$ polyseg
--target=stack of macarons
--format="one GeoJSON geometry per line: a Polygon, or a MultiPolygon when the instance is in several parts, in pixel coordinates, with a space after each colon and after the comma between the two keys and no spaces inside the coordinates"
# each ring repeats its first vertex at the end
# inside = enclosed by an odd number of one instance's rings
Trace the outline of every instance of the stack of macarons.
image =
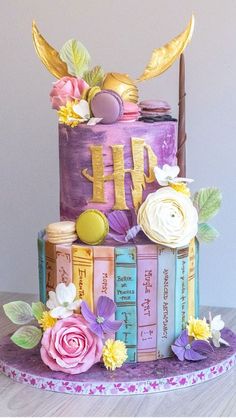
{"type": "Polygon", "coordinates": [[[120,119],[121,122],[133,122],[139,119],[140,115],[140,109],[137,103],[129,102],[125,101],[124,104],[123,110],[123,114],[121,118],[120,119]]]}
{"type": "Polygon", "coordinates": [[[70,244],[75,241],[77,240],[77,238],[75,222],[71,221],[62,221],[60,222],[52,223],[48,225],[46,229],[47,239],[50,243],[57,244],[66,244],[66,243],[70,244]]]}
{"type": "Polygon", "coordinates": [[[141,101],[139,105],[140,105],[141,111],[142,116],[150,116],[154,117],[157,116],[161,116],[166,115],[170,113],[171,109],[170,105],[168,103],[164,101],[154,100],[143,100],[145,101],[141,101]]]}
{"type": "Polygon", "coordinates": [[[124,106],[123,101],[119,94],[112,90],[101,90],[95,94],[91,100],[90,104],[92,113],[95,118],[101,118],[101,124],[111,124],[116,122],[123,116],[124,106]]]}
{"type": "Polygon", "coordinates": [[[173,120],[170,114],[171,112],[171,108],[169,104],[165,101],[155,100],[144,100],[139,103],[139,105],[141,109],[141,120],[149,122],[149,121],[152,122],[164,120],[173,120]]]}

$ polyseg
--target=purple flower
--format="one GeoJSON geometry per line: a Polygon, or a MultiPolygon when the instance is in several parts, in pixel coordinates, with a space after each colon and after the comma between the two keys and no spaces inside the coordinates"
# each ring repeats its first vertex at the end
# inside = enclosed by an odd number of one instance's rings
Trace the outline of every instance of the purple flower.
{"type": "Polygon", "coordinates": [[[93,333],[103,339],[104,334],[112,334],[118,331],[124,321],[110,320],[109,319],[114,313],[116,309],[116,305],[113,300],[105,296],[100,296],[98,300],[95,314],[90,310],[86,302],[82,300],[81,307],[81,312],[83,316],[88,323],[88,326],[93,333]]]}
{"type": "Polygon", "coordinates": [[[191,343],[186,329],[181,334],[176,340],[174,344],[171,346],[172,350],[181,362],[182,361],[186,360],[193,361],[198,361],[206,358],[205,354],[212,352],[213,350],[212,346],[206,341],[202,340],[193,340],[191,343]]]}
{"type": "Polygon", "coordinates": [[[112,212],[107,215],[110,227],[112,231],[109,234],[110,237],[119,242],[124,243],[128,242],[129,240],[134,239],[139,232],[140,231],[140,227],[137,223],[137,218],[134,211],[130,211],[131,213],[131,220],[129,220],[129,218],[127,214],[123,211],[121,211],[117,210],[112,212]]]}

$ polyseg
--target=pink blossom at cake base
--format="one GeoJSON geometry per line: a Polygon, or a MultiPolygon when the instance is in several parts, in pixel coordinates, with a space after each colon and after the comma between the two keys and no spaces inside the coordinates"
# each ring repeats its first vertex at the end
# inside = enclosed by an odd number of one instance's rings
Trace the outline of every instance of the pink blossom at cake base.
{"type": "Polygon", "coordinates": [[[87,323],[81,315],[75,315],[58,321],[53,328],[48,328],[44,333],[42,340],[42,345],[40,351],[42,361],[52,370],[72,374],[78,374],[89,370],[95,363],[99,362],[101,358],[103,345],[102,340],[91,332],[87,326],[87,323]]]}

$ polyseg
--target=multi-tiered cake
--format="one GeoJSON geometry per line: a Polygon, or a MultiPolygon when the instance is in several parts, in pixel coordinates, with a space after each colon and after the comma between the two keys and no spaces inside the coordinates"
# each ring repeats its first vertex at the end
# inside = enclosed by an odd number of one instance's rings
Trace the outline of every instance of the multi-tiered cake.
{"type": "MultiPolygon", "coordinates": [[[[59,283],[73,283],[76,288],[76,299],[84,301],[96,316],[99,296],[106,296],[116,303],[116,311],[112,316],[122,325],[112,336],[117,340],[124,342],[127,350],[127,360],[132,362],[154,360],[172,355],[171,345],[184,328],[190,317],[197,317],[199,312],[198,281],[198,242],[195,238],[197,223],[196,210],[190,200],[184,178],[178,183],[178,163],[184,173],[184,155],[179,148],[184,145],[183,131],[178,134],[178,123],[170,114],[170,106],[165,102],[157,100],[142,100],[137,106],[138,96],[137,85],[126,75],[111,73],[104,76],[99,75],[100,69],[95,70],[95,81],[84,72],[82,78],[64,77],[54,85],[50,94],[52,105],[59,113],[60,212],[61,223],[49,225],[45,232],[41,232],[39,238],[40,293],[42,302],[46,302],[49,292],[54,291],[59,283]],[[76,221],[70,244],[61,236],[57,229],[67,225],[66,221],[76,221]],[[156,225],[149,217],[154,216],[152,205],[157,207],[160,194],[160,225],[156,225]],[[162,182],[159,178],[163,173],[167,195],[162,197],[159,187],[162,182]],[[193,214],[186,220],[185,205],[189,203],[193,214]],[[183,201],[183,208],[178,201],[179,196],[183,201]],[[172,168],[177,172],[172,176],[172,168]]],[[[162,68],[155,71],[160,73],[170,65],[171,57],[167,63],[169,51],[173,46],[172,56],[179,56],[192,35],[193,18],[185,32],[166,47],[162,68]]],[[[60,57],[66,62],[69,69],[74,66],[71,50],[81,53],[86,62],[86,54],[82,46],[70,40],[61,50],[60,57]]],[[[139,79],[153,77],[150,65],[139,79]]],[[[34,26],[34,39],[39,54],[37,30],[34,26]]]]}
{"type": "Polygon", "coordinates": [[[41,359],[51,370],[77,374],[87,371],[97,362],[111,371],[121,367],[124,362],[148,362],[176,355],[179,360],[197,361],[206,358],[213,345],[228,344],[222,338],[220,332],[224,325],[220,318],[199,319],[199,240],[211,241],[218,233],[207,223],[220,207],[221,195],[217,188],[202,189],[192,197],[188,185],[192,180],[185,177],[185,73],[183,52],[192,35],[194,21],[193,17],[185,31],[163,47],[153,51],[150,61],[136,83],[127,74],[111,73],[105,74],[100,66],[89,69],[90,55],[82,44],[74,40],[67,41],[59,53],[47,43],[33,22],[33,39],[37,53],[50,72],[59,79],[53,86],[50,95],[52,107],[57,110],[59,118],[60,210],[60,221],[50,224],[38,234],[40,302],[30,306],[19,301],[5,306],[6,314],[18,324],[37,318],[40,328],[31,326],[14,334],[12,340],[22,348],[31,348],[41,341],[41,359]],[[180,56],[179,93],[179,121],[171,116],[171,109],[167,102],[159,100],[139,100],[137,83],[159,75],[169,67],[180,56]]]}

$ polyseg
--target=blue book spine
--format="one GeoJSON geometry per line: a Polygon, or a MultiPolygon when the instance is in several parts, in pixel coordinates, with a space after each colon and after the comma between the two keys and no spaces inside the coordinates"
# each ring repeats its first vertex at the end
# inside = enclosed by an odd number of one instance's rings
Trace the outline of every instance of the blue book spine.
{"type": "Polygon", "coordinates": [[[157,295],[157,358],[168,357],[171,353],[171,344],[173,344],[175,336],[175,284],[176,254],[176,250],[166,247],[158,246],[158,272],[157,295]]]}
{"type": "Polygon", "coordinates": [[[116,315],[116,320],[122,320],[123,323],[120,329],[116,334],[116,339],[124,341],[127,347],[128,359],[129,362],[136,361],[137,355],[137,314],[136,309],[137,289],[136,291],[137,283],[136,252],[136,247],[124,247],[122,246],[115,249],[115,301],[117,306],[116,315]]]}
{"type": "Polygon", "coordinates": [[[186,324],[188,320],[188,257],[189,247],[184,247],[176,249],[176,266],[175,289],[175,337],[178,337],[180,335],[182,330],[186,328],[186,324]]]}
{"type": "Polygon", "coordinates": [[[45,304],[46,302],[46,269],[45,248],[45,242],[44,238],[45,232],[46,231],[42,230],[38,233],[37,247],[38,245],[38,264],[39,284],[39,289],[40,301],[45,304]]]}
{"type": "Polygon", "coordinates": [[[199,243],[197,239],[195,239],[195,318],[199,318],[199,313],[200,315],[199,309],[200,305],[199,286],[199,243]]]}

